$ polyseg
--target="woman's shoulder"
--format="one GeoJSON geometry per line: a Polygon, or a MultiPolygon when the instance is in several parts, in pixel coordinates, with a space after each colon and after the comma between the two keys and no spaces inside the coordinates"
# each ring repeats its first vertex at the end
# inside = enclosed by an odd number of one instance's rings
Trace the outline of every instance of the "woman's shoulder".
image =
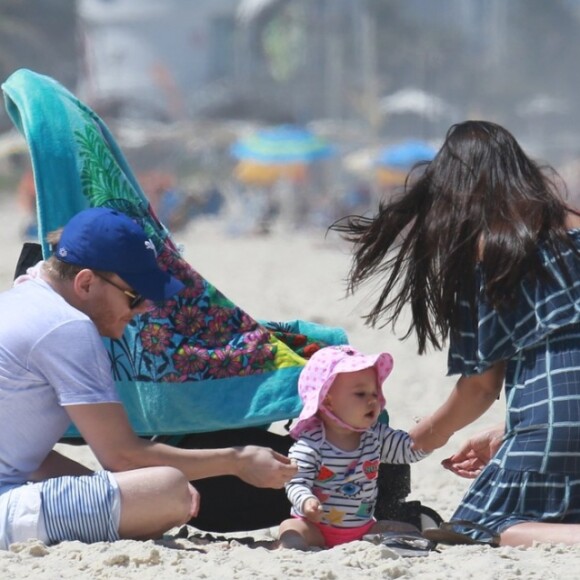
{"type": "Polygon", "coordinates": [[[511,306],[497,309],[486,300],[483,281],[480,275],[478,282],[480,288],[473,302],[464,299],[459,302],[459,324],[450,335],[448,359],[448,374],[481,374],[497,361],[510,359],[520,350],[534,347],[560,329],[580,324],[580,312],[577,306],[580,302],[580,221],[570,220],[568,232],[576,249],[563,247],[559,256],[554,254],[553,248],[540,244],[540,260],[548,276],[527,277],[521,281],[511,306]],[[575,223],[579,224],[577,228],[572,227],[575,223]]]}

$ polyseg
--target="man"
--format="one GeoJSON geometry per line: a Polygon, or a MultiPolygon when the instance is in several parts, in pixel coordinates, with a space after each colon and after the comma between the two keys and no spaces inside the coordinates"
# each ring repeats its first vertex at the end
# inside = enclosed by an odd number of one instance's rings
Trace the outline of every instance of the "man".
{"type": "Polygon", "coordinates": [[[136,437],[116,391],[108,358],[101,337],[120,338],[131,319],[149,308],[147,300],[166,300],[183,289],[183,284],[158,267],[154,248],[139,225],[122,213],[104,208],[92,208],[75,215],[62,231],[53,256],[35,268],[37,275],[0,295],[0,531],[0,547],[5,549],[14,542],[36,537],[49,545],[63,540],[112,541],[121,538],[144,539],[157,537],[170,528],[187,522],[198,513],[200,496],[188,481],[222,475],[234,475],[254,486],[280,488],[296,471],[287,458],[267,448],[253,446],[201,450],[176,448],[136,437]],[[95,473],[52,449],[72,420],[104,469],[95,473]]]}

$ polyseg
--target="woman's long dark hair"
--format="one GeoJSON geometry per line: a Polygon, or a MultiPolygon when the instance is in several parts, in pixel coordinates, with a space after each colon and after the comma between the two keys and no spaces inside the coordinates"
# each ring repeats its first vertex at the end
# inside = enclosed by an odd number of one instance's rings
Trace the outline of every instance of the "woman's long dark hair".
{"type": "Polygon", "coordinates": [[[542,241],[559,257],[562,244],[571,246],[565,223],[568,208],[560,195],[555,181],[556,173],[549,167],[541,168],[527,156],[510,132],[493,122],[467,121],[450,127],[440,151],[416,179],[408,178],[403,193],[389,201],[380,203],[376,217],[348,216],[330,227],[354,244],[353,264],[348,277],[348,290],[352,293],[369,278],[381,277],[380,297],[365,318],[369,325],[396,323],[405,305],[411,306],[412,321],[406,336],[416,331],[420,354],[426,351],[427,342],[440,350],[451,332],[459,326],[459,295],[475,304],[476,267],[480,262],[485,282],[485,295],[490,304],[499,309],[509,307],[515,299],[518,284],[526,276],[539,277],[545,275],[537,251],[538,242],[542,241]]]}

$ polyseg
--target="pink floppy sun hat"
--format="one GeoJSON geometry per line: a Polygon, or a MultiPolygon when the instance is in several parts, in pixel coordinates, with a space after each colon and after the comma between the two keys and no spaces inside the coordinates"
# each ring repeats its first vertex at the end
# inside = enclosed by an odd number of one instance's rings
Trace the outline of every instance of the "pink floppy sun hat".
{"type": "Polygon", "coordinates": [[[328,392],[337,374],[353,372],[373,367],[376,371],[379,388],[379,399],[381,410],[385,407],[386,402],[381,389],[383,383],[392,371],[393,361],[391,354],[385,353],[366,355],[347,345],[324,347],[313,354],[300,374],[298,385],[298,391],[303,404],[302,410],[290,432],[291,436],[296,439],[306,429],[313,425],[318,411],[328,392]]]}

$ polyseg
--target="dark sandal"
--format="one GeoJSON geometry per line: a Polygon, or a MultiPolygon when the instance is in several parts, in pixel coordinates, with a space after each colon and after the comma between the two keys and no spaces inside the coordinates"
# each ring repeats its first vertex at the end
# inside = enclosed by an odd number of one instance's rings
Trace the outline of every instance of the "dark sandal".
{"type": "Polygon", "coordinates": [[[409,532],[385,531],[385,532],[366,534],[362,539],[378,545],[384,545],[398,554],[403,557],[410,557],[425,556],[436,547],[436,542],[430,540],[418,532],[409,532]]]}
{"type": "Polygon", "coordinates": [[[447,545],[486,545],[497,548],[500,544],[500,536],[488,527],[466,520],[452,520],[440,524],[439,528],[431,528],[423,530],[424,537],[435,542],[447,545]],[[466,534],[453,530],[457,527],[484,533],[487,539],[477,540],[466,534]]]}

